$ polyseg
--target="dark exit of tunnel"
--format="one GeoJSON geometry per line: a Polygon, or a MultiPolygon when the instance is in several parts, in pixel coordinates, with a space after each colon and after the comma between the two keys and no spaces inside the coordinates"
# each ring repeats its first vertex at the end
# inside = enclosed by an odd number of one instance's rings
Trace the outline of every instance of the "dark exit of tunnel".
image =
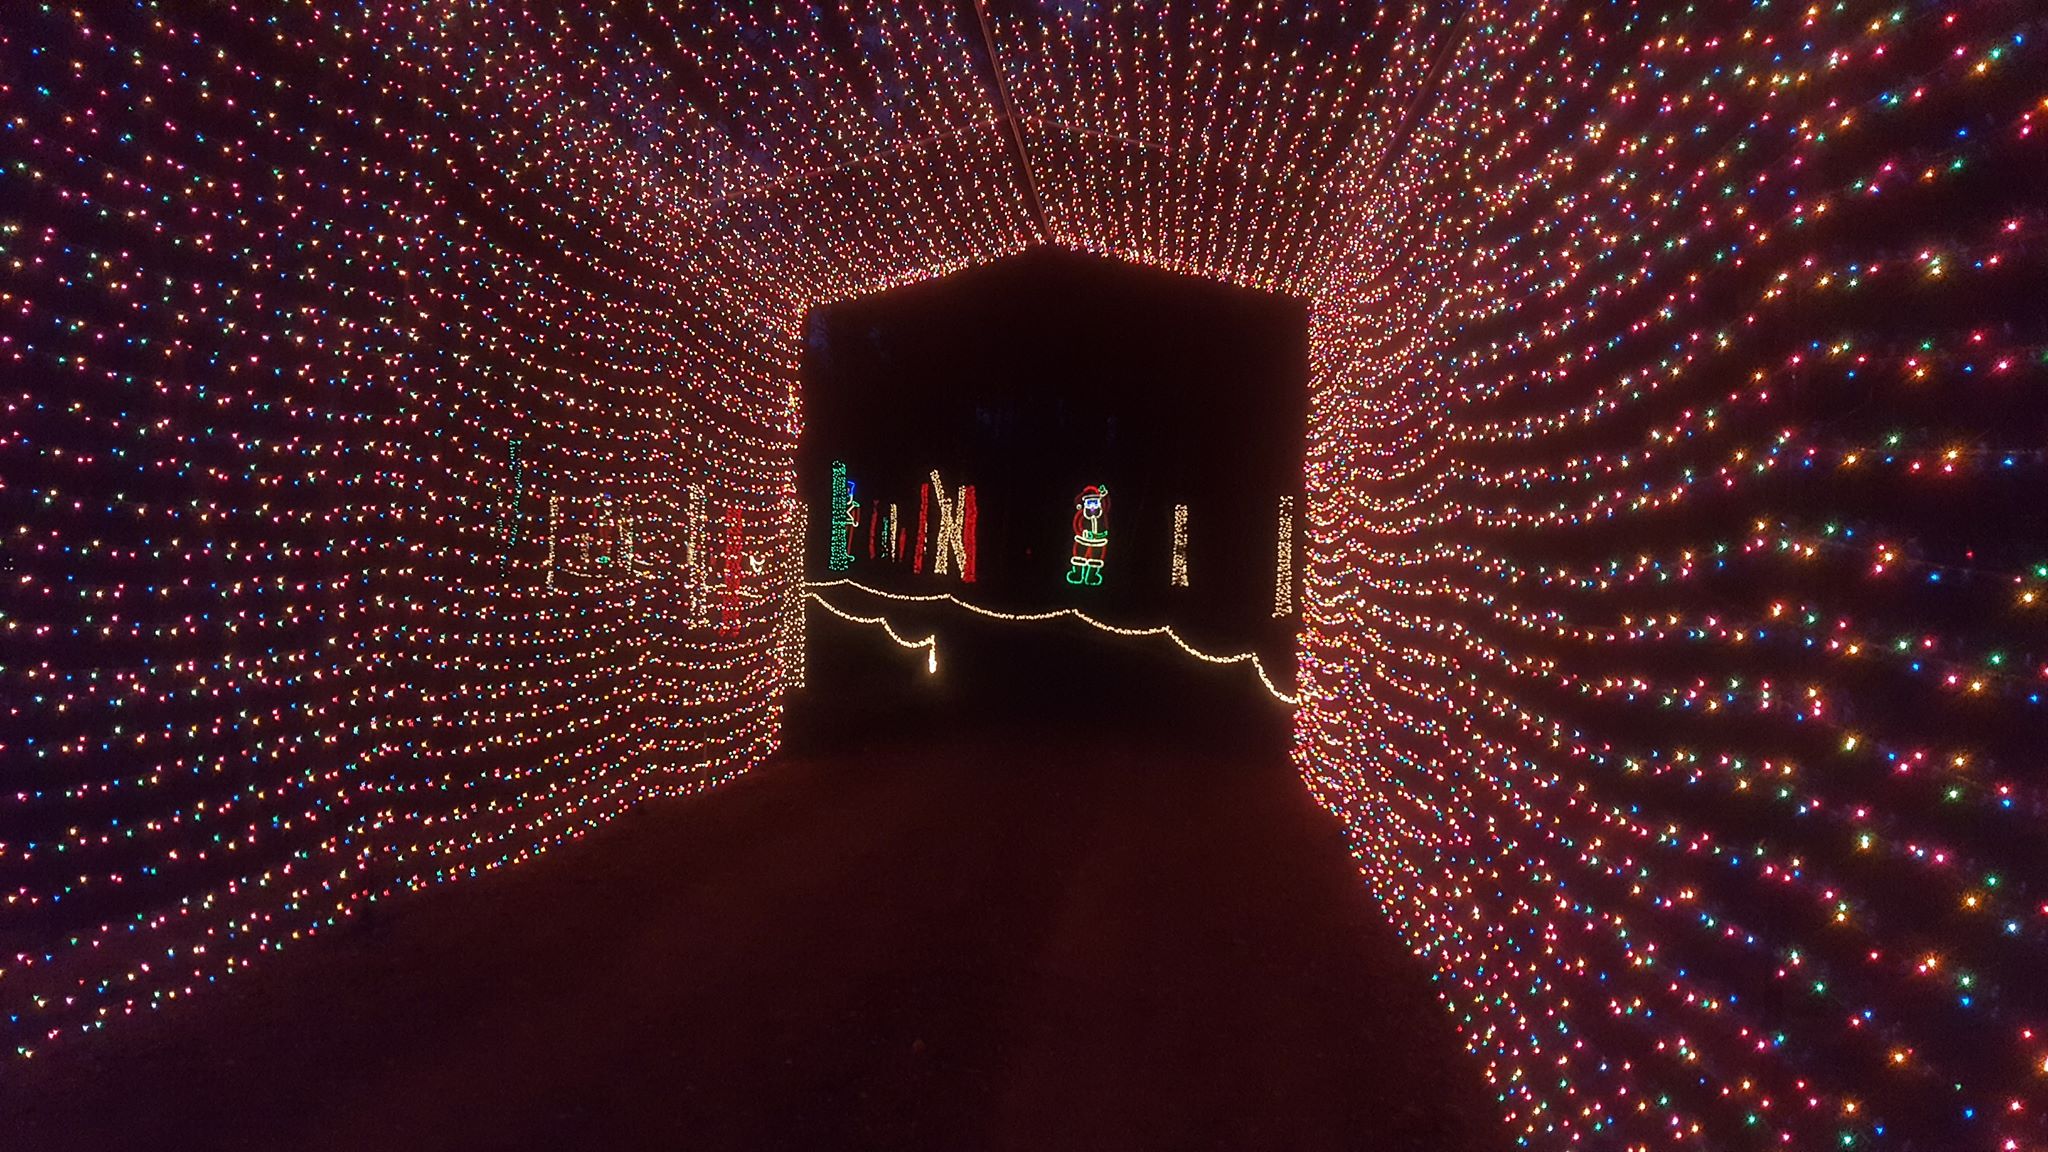
{"type": "Polygon", "coordinates": [[[1307,413],[1307,310],[1300,301],[1067,251],[1040,249],[936,280],[814,309],[806,318],[801,379],[804,419],[797,457],[798,486],[807,514],[804,569],[811,582],[841,579],[904,595],[948,593],[995,610],[1022,613],[1074,607],[1120,627],[1168,625],[1205,651],[1257,651],[1269,668],[1290,669],[1298,616],[1300,506],[1307,413]],[[973,487],[972,581],[956,558],[938,573],[940,498],[955,506],[967,486],[973,487]],[[1076,547],[1077,527],[1108,538],[1098,549],[1076,547]],[[1102,513],[1076,507],[1091,488],[1106,496],[1102,513]],[[1075,562],[1082,551],[1101,563],[1085,574],[1075,562]]]}

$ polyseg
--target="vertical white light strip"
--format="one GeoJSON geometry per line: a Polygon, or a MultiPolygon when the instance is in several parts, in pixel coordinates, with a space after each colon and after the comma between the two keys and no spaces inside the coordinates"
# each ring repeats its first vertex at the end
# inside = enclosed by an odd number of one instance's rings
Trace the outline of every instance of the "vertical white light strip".
{"type": "Polygon", "coordinates": [[[1278,511],[1275,586],[1273,616],[1277,618],[1291,615],[1294,608],[1293,579],[1293,544],[1294,532],[1293,497],[1289,495],[1280,497],[1278,511]]]}
{"type": "Polygon", "coordinates": [[[706,612],[706,561],[708,498],[706,488],[701,484],[691,484],[687,487],[685,505],[685,550],[686,584],[688,591],[688,609],[692,619],[702,621],[706,612]]]}
{"type": "Polygon", "coordinates": [[[792,492],[785,498],[786,530],[790,543],[784,548],[785,568],[784,612],[781,623],[781,644],[785,691],[806,687],[805,581],[804,576],[803,545],[806,535],[808,513],[805,504],[792,492]]]}
{"type": "Polygon", "coordinates": [[[1176,504],[1173,510],[1173,530],[1170,584],[1175,587],[1189,587],[1187,559],[1188,505],[1176,504]]]}
{"type": "Polygon", "coordinates": [[[559,496],[551,494],[549,498],[549,527],[548,548],[546,564],[547,570],[546,585],[549,590],[555,589],[556,585],[555,573],[556,569],[556,545],[559,521],[559,496]]]}
{"type": "Polygon", "coordinates": [[[930,474],[930,481],[939,516],[939,524],[933,571],[935,575],[949,575],[951,562],[957,558],[964,576],[968,568],[963,533],[964,506],[966,490],[964,485],[956,497],[948,499],[938,470],[934,469],[930,474]]]}

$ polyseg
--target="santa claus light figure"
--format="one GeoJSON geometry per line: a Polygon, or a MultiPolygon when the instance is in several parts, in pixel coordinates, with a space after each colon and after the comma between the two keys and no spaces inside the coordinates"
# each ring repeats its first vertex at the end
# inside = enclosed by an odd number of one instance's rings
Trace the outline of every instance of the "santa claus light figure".
{"type": "Polygon", "coordinates": [[[1107,485],[1091,485],[1084,488],[1077,498],[1073,523],[1073,545],[1066,582],[1078,586],[1096,586],[1101,584],[1107,540],[1106,524],[1108,504],[1107,485]]]}

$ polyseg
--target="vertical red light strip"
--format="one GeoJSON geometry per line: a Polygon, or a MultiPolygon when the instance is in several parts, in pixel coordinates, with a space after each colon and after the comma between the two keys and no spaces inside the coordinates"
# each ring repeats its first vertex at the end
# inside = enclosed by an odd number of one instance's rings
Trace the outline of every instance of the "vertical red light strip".
{"type": "Polygon", "coordinates": [[[928,482],[920,485],[919,511],[916,547],[912,554],[912,568],[914,573],[921,573],[923,569],[923,559],[927,548],[929,515],[931,496],[931,488],[928,482]]]}
{"type": "Polygon", "coordinates": [[[744,511],[736,501],[727,508],[725,537],[722,561],[723,579],[720,589],[719,633],[729,636],[736,634],[742,622],[743,588],[747,568],[744,511]]]}
{"type": "Polygon", "coordinates": [[[976,545],[977,505],[975,485],[965,485],[961,490],[961,513],[964,554],[961,577],[964,583],[976,583],[976,545]]]}

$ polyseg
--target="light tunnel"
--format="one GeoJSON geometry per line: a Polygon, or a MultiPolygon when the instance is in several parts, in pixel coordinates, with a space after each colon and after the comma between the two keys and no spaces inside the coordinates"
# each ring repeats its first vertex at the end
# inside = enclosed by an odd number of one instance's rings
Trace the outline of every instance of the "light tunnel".
{"type": "Polygon", "coordinates": [[[1432,972],[1442,1011],[1498,1105],[1503,1143],[1537,1148],[2038,1149],[2048,1102],[2041,692],[2048,682],[2044,405],[2042,13],[2012,0],[1904,4],[962,0],[958,3],[515,4],[12,5],[0,18],[0,889],[0,1017],[17,1061],[121,1044],[133,1016],[208,1012],[209,989],[282,950],[322,948],[370,907],[543,858],[653,798],[700,792],[774,764],[804,654],[803,321],[813,311],[1050,247],[1273,294],[1305,308],[1309,333],[1298,639],[1277,681],[1293,701],[1292,761],[1385,917],[1432,972]],[[630,526],[601,571],[574,550],[596,524],[630,526]]]}

